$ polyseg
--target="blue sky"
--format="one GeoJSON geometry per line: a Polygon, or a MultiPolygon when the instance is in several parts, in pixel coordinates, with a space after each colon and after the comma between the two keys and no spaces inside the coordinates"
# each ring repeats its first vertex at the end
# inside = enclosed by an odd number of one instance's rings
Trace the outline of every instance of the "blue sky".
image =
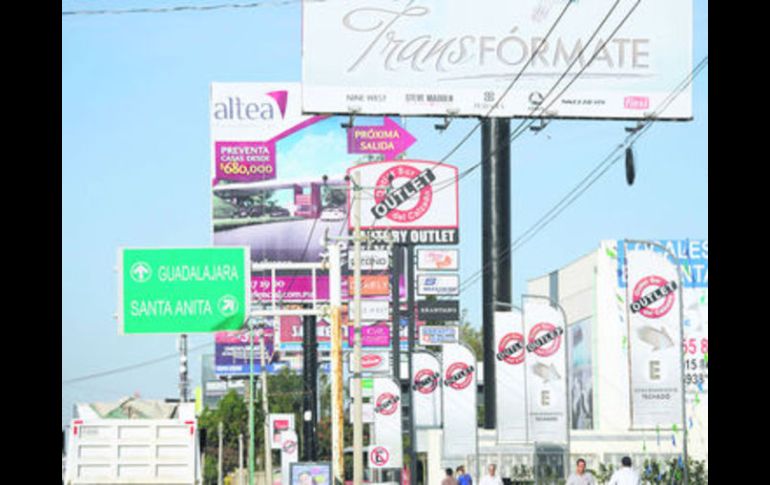
{"type": "MultiPolygon", "coordinates": [[[[118,336],[114,315],[117,305],[116,253],[120,247],[206,246],[210,243],[209,87],[211,82],[300,82],[300,4],[254,8],[156,14],[72,16],[62,17],[62,381],[175,353],[175,336],[118,336]]],[[[708,239],[708,67],[693,83],[694,122],[656,124],[635,145],[638,178],[632,188],[626,185],[622,162],[617,164],[570,207],[513,255],[513,289],[515,302],[526,289],[526,281],[557,269],[597,248],[601,239],[635,238],[652,239],[708,239]]],[[[523,134],[511,147],[512,234],[514,239],[541,217],[626,137],[626,122],[553,121],[543,132],[523,134]]],[[[115,399],[138,391],[147,398],[177,397],[178,362],[173,358],[138,370],[62,386],[62,424],[69,420],[73,402],[115,399]]],[[[461,180],[461,280],[465,280],[481,267],[480,170],[461,180]]],[[[432,129],[439,119],[410,118],[403,124],[419,140],[408,152],[409,158],[439,160],[473,127],[474,120],[455,120],[444,133],[432,129]]],[[[708,6],[704,0],[694,0],[694,64],[708,53],[708,6]]],[[[61,10],[187,5],[182,1],[63,1],[61,10]]],[[[448,162],[465,169],[480,161],[480,137],[477,132],[448,162]]],[[[481,325],[481,283],[477,283],[461,295],[473,325],[481,325]]],[[[201,350],[191,353],[191,379],[199,385],[201,350]]],[[[214,341],[212,336],[192,335],[190,348],[214,341]]]]}

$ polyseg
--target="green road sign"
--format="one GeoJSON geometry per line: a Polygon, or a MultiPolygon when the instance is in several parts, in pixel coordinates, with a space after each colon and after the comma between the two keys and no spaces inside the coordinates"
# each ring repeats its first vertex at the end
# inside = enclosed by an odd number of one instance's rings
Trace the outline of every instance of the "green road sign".
{"type": "Polygon", "coordinates": [[[118,324],[120,334],[176,333],[214,332],[228,330],[240,330],[246,320],[250,305],[251,266],[249,249],[245,247],[220,247],[216,248],[150,249],[123,248],[118,254],[119,292],[118,324]]]}

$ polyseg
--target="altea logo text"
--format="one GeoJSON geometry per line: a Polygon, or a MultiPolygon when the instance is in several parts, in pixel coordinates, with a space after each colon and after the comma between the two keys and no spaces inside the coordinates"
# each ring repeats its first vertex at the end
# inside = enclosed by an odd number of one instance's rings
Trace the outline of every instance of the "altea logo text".
{"type": "Polygon", "coordinates": [[[270,121],[276,118],[276,106],[282,120],[285,116],[286,107],[288,98],[288,91],[273,91],[265,94],[273,101],[265,100],[261,102],[257,102],[247,99],[243,99],[239,96],[227,96],[214,103],[213,113],[216,120],[261,121],[270,121]]]}

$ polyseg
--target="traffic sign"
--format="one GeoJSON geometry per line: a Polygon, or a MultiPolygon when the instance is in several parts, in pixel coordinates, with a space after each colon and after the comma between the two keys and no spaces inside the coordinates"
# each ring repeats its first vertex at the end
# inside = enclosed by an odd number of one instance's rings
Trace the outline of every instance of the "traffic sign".
{"type": "Polygon", "coordinates": [[[120,334],[163,334],[209,332],[228,330],[240,330],[245,322],[250,306],[250,253],[248,247],[223,247],[219,248],[175,248],[151,249],[123,248],[118,253],[119,289],[118,325],[120,334]]]}

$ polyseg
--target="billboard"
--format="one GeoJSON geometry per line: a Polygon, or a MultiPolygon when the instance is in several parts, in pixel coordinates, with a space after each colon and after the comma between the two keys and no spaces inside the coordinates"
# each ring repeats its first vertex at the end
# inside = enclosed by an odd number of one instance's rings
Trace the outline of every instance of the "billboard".
{"type": "MultiPolygon", "coordinates": [[[[323,249],[321,239],[324,234],[339,235],[346,230],[346,186],[343,172],[359,158],[346,152],[346,138],[337,120],[322,116],[306,116],[301,113],[300,83],[212,83],[210,94],[211,176],[213,246],[250,246],[252,261],[318,262],[323,249]],[[275,168],[268,174],[267,166],[275,168]]],[[[299,300],[305,299],[311,287],[307,280],[281,278],[278,298],[285,296],[299,300]]],[[[269,287],[262,286],[270,273],[260,273],[256,278],[255,301],[269,299],[269,287]]]]}
{"type": "Polygon", "coordinates": [[[593,410],[593,387],[592,336],[591,318],[576,322],[568,327],[569,338],[568,338],[570,365],[569,377],[570,395],[571,429],[576,430],[594,429],[593,410]]]}
{"type": "Polygon", "coordinates": [[[330,462],[296,462],[290,464],[290,485],[332,485],[332,471],[330,462]]]}
{"type": "MultiPolygon", "coordinates": [[[[482,0],[470,3],[433,0],[336,0],[319,3],[303,2],[302,49],[303,111],[310,113],[333,113],[529,117],[544,113],[547,117],[640,119],[650,114],[692,69],[692,1],[583,0],[571,4],[546,42],[542,41],[564,9],[563,2],[482,0]],[[584,71],[560,97],[567,84],[585,67],[584,71]],[[516,78],[516,88],[502,97],[516,78]],[[621,21],[633,8],[633,13],[621,27],[621,21]],[[566,78],[552,88],[563,72],[566,78]],[[608,16],[606,23],[601,22],[604,11],[608,16]]],[[[691,87],[662,116],[671,119],[692,119],[691,87]]]]}
{"type": "Polygon", "coordinates": [[[566,320],[562,308],[546,298],[524,295],[522,299],[523,303],[524,335],[526,339],[526,379],[528,406],[528,425],[529,441],[558,444],[567,444],[568,438],[566,342],[566,320]]]}
{"type": "Polygon", "coordinates": [[[647,250],[643,248],[631,248],[624,242],[626,286],[626,308],[630,372],[631,424],[632,429],[654,429],[682,423],[683,384],[682,379],[682,315],[681,284],[676,263],[667,253],[647,250]]]}
{"type": "Polygon", "coordinates": [[[455,249],[419,248],[416,249],[417,260],[417,270],[430,270],[434,271],[449,270],[457,271],[459,268],[459,250],[455,249]]]}
{"type": "MultiPolygon", "coordinates": [[[[215,371],[218,376],[249,375],[250,354],[249,330],[236,332],[219,332],[215,334],[215,371]]],[[[284,362],[278,362],[274,359],[275,355],[274,340],[274,332],[272,328],[265,328],[265,356],[267,363],[267,372],[274,373],[289,365],[284,362]]],[[[261,341],[258,330],[253,334],[254,352],[253,356],[254,362],[253,373],[261,372],[261,355],[260,351],[261,341]]]]}
{"type": "Polygon", "coordinates": [[[282,444],[283,433],[295,429],[295,418],[293,414],[275,414],[271,413],[269,416],[269,428],[271,431],[271,449],[282,449],[282,444]]]}
{"type": "Polygon", "coordinates": [[[399,384],[392,377],[374,377],[373,382],[374,427],[374,443],[370,446],[369,459],[370,466],[376,468],[401,468],[403,464],[402,459],[402,442],[401,389],[399,384]]]}
{"type": "Polygon", "coordinates": [[[476,359],[469,347],[461,343],[444,345],[442,349],[441,363],[443,423],[444,429],[442,436],[443,455],[445,460],[466,460],[468,455],[475,454],[477,450],[477,378],[476,359]]]}
{"type": "MultiPolygon", "coordinates": [[[[349,177],[359,173],[361,186],[368,189],[361,190],[361,228],[376,241],[387,242],[388,236],[392,237],[394,243],[433,244],[457,244],[459,219],[458,202],[458,168],[437,162],[413,160],[399,160],[394,162],[376,162],[357,165],[346,170],[349,177]]],[[[348,207],[352,209],[353,193],[350,189],[348,197],[348,207]]],[[[354,230],[352,218],[349,222],[349,230],[354,230]]]]}
{"type": "Polygon", "coordinates": [[[417,351],[412,354],[412,364],[414,372],[412,384],[414,404],[414,419],[416,428],[430,428],[441,427],[442,421],[442,395],[441,364],[437,355],[427,351],[417,351]]]}
{"type": "Polygon", "coordinates": [[[521,310],[514,308],[509,312],[494,312],[495,365],[497,426],[497,442],[522,442],[527,441],[527,417],[525,360],[526,354],[526,343],[523,325],[523,316],[521,310]]]}

